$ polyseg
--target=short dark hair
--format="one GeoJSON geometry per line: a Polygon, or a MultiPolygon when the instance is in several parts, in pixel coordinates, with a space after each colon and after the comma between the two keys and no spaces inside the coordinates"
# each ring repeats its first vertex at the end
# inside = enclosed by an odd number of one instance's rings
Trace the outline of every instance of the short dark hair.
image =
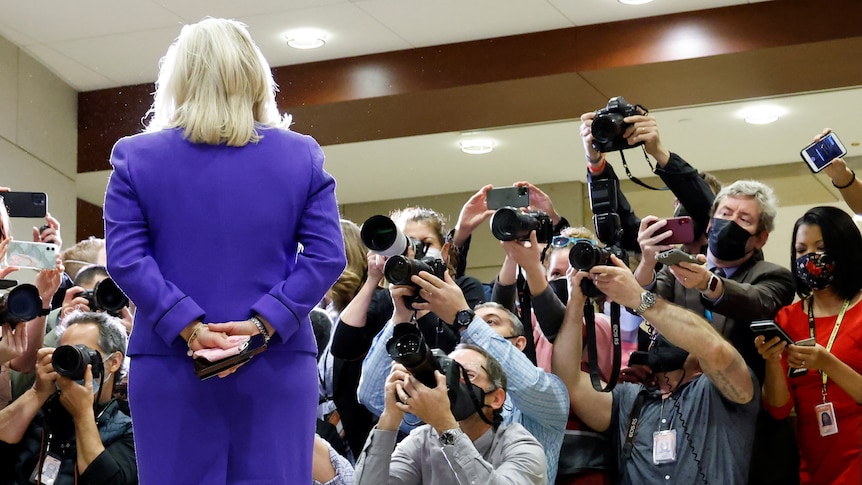
{"type": "MultiPolygon", "coordinates": [[[[828,206],[818,206],[809,210],[797,220],[794,226],[791,242],[791,268],[795,267],[796,254],[795,250],[797,233],[800,225],[816,225],[820,228],[824,245],[824,251],[830,255],[835,261],[835,269],[834,278],[831,286],[838,295],[845,299],[852,299],[862,288],[862,235],[851,216],[839,208],[828,206]]],[[[794,277],[797,293],[801,297],[807,296],[812,291],[796,275],[794,270],[794,277]]]]}
{"type": "Polygon", "coordinates": [[[75,277],[74,282],[75,286],[80,286],[87,285],[93,282],[97,277],[102,276],[106,278],[110,276],[105,266],[93,264],[85,267],[79,270],[75,277]]]}
{"type": "Polygon", "coordinates": [[[485,370],[488,375],[489,380],[495,388],[500,388],[507,391],[507,378],[504,370],[498,360],[481,347],[471,344],[461,343],[456,346],[455,350],[470,350],[479,353],[485,358],[486,362],[485,370]]]}

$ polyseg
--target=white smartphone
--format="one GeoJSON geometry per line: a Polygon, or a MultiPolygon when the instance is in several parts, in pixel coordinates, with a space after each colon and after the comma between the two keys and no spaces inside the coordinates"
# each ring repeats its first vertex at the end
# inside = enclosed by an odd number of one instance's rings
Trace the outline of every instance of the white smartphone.
{"type": "Polygon", "coordinates": [[[816,341],[814,337],[810,337],[812,338],[803,339],[799,341],[795,342],[795,345],[802,346],[812,346],[812,347],[816,345],[816,341]]]}
{"type": "Polygon", "coordinates": [[[22,268],[29,268],[38,270],[45,269],[52,269],[56,267],[56,259],[58,248],[56,244],[50,243],[18,241],[13,240],[8,244],[7,249],[6,257],[4,261],[4,266],[16,266],[22,268]]]}
{"type": "Polygon", "coordinates": [[[799,153],[812,172],[816,173],[822,170],[832,162],[835,158],[842,157],[847,154],[846,148],[834,133],[831,132],[820,140],[809,145],[799,153]]]}

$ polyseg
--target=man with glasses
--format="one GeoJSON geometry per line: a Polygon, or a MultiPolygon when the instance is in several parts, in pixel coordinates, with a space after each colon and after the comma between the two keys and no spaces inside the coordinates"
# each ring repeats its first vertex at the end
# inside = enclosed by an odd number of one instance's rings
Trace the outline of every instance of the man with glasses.
{"type": "Polygon", "coordinates": [[[372,431],[359,458],[354,477],[357,484],[406,483],[441,484],[464,483],[494,483],[541,484],[549,484],[546,459],[540,443],[520,424],[500,425],[507,394],[507,375],[500,363],[481,347],[461,344],[449,356],[464,368],[469,380],[468,386],[481,402],[481,407],[464,419],[457,422],[451,410],[445,377],[436,371],[437,386],[432,389],[424,385],[399,364],[394,364],[385,386],[385,406],[377,425],[372,431]],[[416,429],[396,446],[397,431],[406,411],[415,414],[427,424],[416,429]]]}
{"type": "Polygon", "coordinates": [[[39,483],[75,483],[130,484],[137,483],[137,471],[130,417],[122,412],[112,396],[113,387],[122,370],[127,340],[125,329],[118,319],[105,313],[79,312],[70,315],[60,341],[61,346],[75,346],[82,352],[93,350],[101,361],[101,373],[93,371],[93,365],[87,364],[82,381],[59,375],[53,364],[55,349],[46,347],[38,350],[36,365],[37,379],[32,388],[0,413],[0,484],[39,483]]]}

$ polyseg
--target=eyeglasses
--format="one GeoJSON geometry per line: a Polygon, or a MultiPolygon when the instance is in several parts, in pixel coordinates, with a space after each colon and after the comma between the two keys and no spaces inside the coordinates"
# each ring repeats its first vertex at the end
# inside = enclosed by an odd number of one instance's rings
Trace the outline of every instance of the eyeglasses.
{"type": "Polygon", "coordinates": [[[564,248],[570,245],[573,245],[580,241],[586,241],[591,242],[591,240],[587,238],[578,238],[558,235],[551,238],[551,245],[556,248],[564,248]]]}

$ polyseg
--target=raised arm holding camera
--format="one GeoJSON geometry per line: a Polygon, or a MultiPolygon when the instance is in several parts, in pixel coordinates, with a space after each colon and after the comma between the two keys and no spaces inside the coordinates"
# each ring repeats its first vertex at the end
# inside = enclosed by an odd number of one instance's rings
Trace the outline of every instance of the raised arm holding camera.
{"type": "Polygon", "coordinates": [[[555,343],[554,370],[566,383],[574,411],[590,427],[607,433],[617,449],[621,483],[654,483],[670,481],[674,483],[746,483],[749,454],[752,448],[754,424],[759,406],[757,381],[750,372],[739,353],[699,316],[643,290],[627,267],[613,255],[611,265],[597,265],[588,271],[570,272],[571,293],[564,323],[555,343]],[[665,336],[658,339],[649,354],[655,380],[652,385],[621,383],[610,393],[600,392],[593,388],[587,373],[580,369],[585,295],[580,288],[587,278],[610,299],[631,308],[648,320],[665,336]]]}

